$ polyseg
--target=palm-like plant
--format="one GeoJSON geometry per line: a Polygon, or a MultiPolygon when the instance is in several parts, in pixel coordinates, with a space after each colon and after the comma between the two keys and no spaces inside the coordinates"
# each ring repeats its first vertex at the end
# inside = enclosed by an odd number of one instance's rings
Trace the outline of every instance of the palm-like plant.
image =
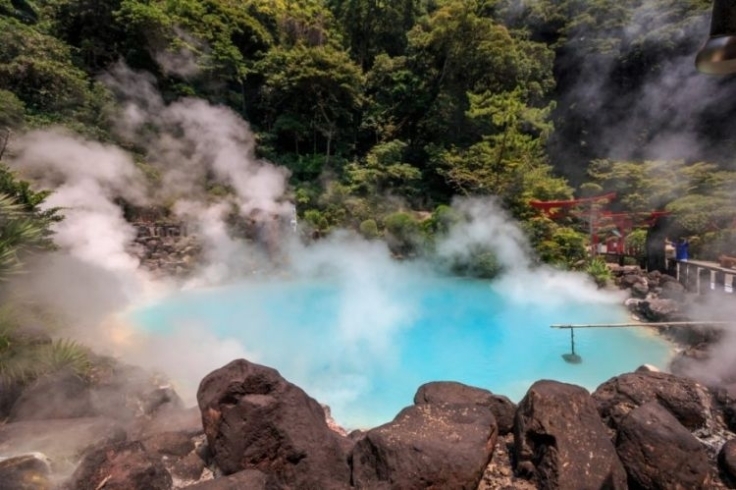
{"type": "Polygon", "coordinates": [[[5,280],[8,276],[21,270],[23,254],[48,245],[46,223],[27,211],[24,205],[17,202],[11,197],[5,194],[0,194],[0,280],[5,280]]]}
{"type": "MultiPolygon", "coordinates": [[[[32,191],[28,183],[19,180],[5,167],[0,164],[0,281],[6,281],[13,275],[23,271],[24,260],[33,252],[53,248],[50,225],[60,219],[56,209],[45,210],[39,209],[47,193],[32,191]]],[[[84,349],[69,341],[39,342],[24,335],[23,326],[36,321],[33,309],[5,297],[0,307],[0,380],[3,384],[24,383],[40,375],[58,368],[69,367],[78,372],[85,372],[88,359],[84,349]]]]}

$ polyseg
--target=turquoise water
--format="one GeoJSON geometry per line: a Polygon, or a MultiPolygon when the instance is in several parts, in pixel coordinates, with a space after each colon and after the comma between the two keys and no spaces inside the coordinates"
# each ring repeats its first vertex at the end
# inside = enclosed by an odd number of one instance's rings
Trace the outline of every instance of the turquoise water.
{"type": "Polygon", "coordinates": [[[252,361],[272,366],[321,402],[330,405],[336,421],[350,428],[374,426],[391,420],[402,407],[409,405],[418,386],[431,380],[453,380],[489,389],[519,401],[533,381],[545,378],[575,383],[591,389],[613,376],[647,363],[665,367],[670,349],[664,341],[639,329],[597,329],[575,330],[576,350],[583,358],[582,365],[564,363],[561,355],[570,351],[569,331],[548,328],[551,323],[586,323],[627,321],[624,308],[611,304],[586,304],[571,302],[546,304],[543,300],[521,301],[502,295],[489,282],[427,277],[421,279],[390,281],[377,285],[324,280],[244,282],[224,288],[185,292],[133,312],[133,320],[150,334],[163,337],[181,335],[182,326],[204,328],[220,339],[236,339],[252,361]]]}

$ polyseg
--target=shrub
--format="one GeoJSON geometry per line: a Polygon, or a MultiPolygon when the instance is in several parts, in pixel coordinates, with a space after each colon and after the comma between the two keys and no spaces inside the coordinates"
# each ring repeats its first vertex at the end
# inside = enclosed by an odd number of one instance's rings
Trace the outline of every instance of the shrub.
{"type": "Polygon", "coordinates": [[[587,263],[585,270],[594,280],[599,287],[603,287],[612,277],[611,271],[605,261],[605,260],[599,257],[595,257],[587,263]]]}
{"type": "Polygon", "coordinates": [[[389,247],[393,253],[404,256],[415,254],[420,247],[423,241],[419,222],[407,213],[401,212],[395,212],[385,217],[383,221],[384,226],[388,234],[387,239],[389,247]]]}
{"type": "Polygon", "coordinates": [[[368,239],[373,239],[379,237],[379,232],[377,224],[374,219],[368,219],[361,222],[359,228],[361,235],[368,239]]]}
{"type": "Polygon", "coordinates": [[[450,258],[448,264],[450,272],[460,276],[487,279],[492,279],[498,276],[502,272],[502,268],[495,253],[487,247],[479,246],[474,246],[467,255],[458,255],[450,258]]]}

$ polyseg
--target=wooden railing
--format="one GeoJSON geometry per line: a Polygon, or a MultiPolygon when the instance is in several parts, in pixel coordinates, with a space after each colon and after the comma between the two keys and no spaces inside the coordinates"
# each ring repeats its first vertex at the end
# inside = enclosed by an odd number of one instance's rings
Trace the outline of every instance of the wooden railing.
{"type": "Polygon", "coordinates": [[[699,294],[733,294],[736,283],[736,269],[722,267],[719,263],[706,261],[690,260],[685,261],[677,261],[677,278],[679,282],[685,286],[687,290],[699,294]]]}

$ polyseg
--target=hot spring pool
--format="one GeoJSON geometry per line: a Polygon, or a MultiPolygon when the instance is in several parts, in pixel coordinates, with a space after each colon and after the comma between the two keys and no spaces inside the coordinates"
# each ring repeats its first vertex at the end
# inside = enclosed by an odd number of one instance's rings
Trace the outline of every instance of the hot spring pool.
{"type": "MultiPolygon", "coordinates": [[[[402,407],[409,405],[418,386],[430,380],[453,380],[488,389],[519,402],[532,382],[545,378],[575,383],[591,389],[612,376],[635,369],[645,362],[665,368],[671,348],[665,341],[642,329],[587,329],[575,331],[576,349],[584,361],[576,366],[563,361],[561,355],[570,351],[569,331],[548,328],[551,323],[621,322],[628,319],[623,307],[612,304],[585,304],[573,302],[518,301],[498,292],[493,284],[483,281],[426,277],[420,280],[388,282],[377,287],[366,287],[360,282],[277,280],[246,282],[222,288],[180,293],[131,313],[134,322],[153,336],[174,339],[188,330],[204,329],[221,340],[235,339],[250,360],[274,367],[320,402],[330,405],[335,420],[349,428],[376,426],[392,419],[402,407]]],[[[220,359],[213,368],[232,360],[220,359]]]]}

